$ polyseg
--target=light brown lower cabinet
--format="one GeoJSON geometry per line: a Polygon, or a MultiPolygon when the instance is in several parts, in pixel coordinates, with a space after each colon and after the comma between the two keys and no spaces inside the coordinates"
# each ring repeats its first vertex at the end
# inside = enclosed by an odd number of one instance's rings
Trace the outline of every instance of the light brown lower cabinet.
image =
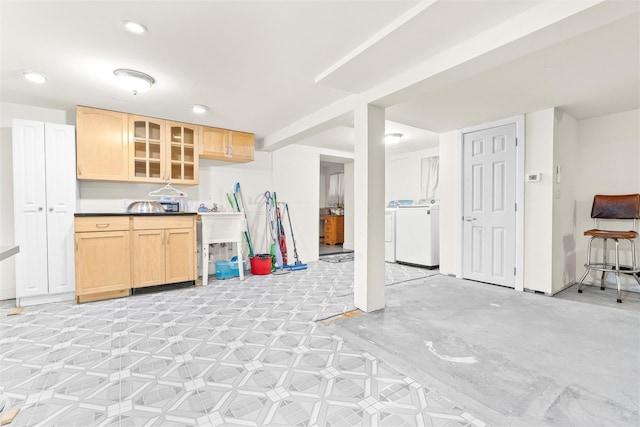
{"type": "Polygon", "coordinates": [[[78,303],[125,296],[129,296],[131,288],[137,288],[196,280],[196,266],[195,215],[193,216],[146,216],[76,217],[75,222],[76,297],[78,303]]]}
{"type": "Polygon", "coordinates": [[[75,219],[75,254],[76,298],[78,303],[118,297],[128,296],[131,286],[131,253],[129,223],[129,217],[83,217],[75,219]]]}
{"type": "Polygon", "coordinates": [[[171,218],[161,216],[157,217],[133,217],[133,288],[136,288],[195,280],[195,217],[188,216],[171,218]]]}

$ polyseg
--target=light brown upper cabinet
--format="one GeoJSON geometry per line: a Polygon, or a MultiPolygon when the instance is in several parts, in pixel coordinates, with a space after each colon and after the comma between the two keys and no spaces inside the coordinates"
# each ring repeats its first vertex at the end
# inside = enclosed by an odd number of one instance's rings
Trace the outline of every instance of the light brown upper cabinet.
{"type": "Polygon", "coordinates": [[[200,126],[201,141],[200,150],[200,158],[225,161],[238,162],[249,162],[254,160],[255,139],[254,134],[210,127],[200,126]]]}
{"type": "Polygon", "coordinates": [[[201,143],[200,146],[199,157],[212,160],[226,160],[227,150],[229,135],[229,131],[225,129],[214,128],[212,127],[200,126],[201,143]]]}
{"type": "Polygon", "coordinates": [[[168,174],[172,183],[181,184],[198,184],[198,174],[199,130],[200,126],[176,122],[166,121],[167,137],[167,158],[168,174]]]}
{"type": "Polygon", "coordinates": [[[254,134],[250,133],[234,131],[230,131],[231,159],[238,162],[246,162],[253,161],[254,159],[255,138],[254,134]]]}
{"type": "Polygon", "coordinates": [[[78,106],[76,124],[77,132],[77,179],[86,180],[128,181],[129,177],[129,147],[127,135],[128,115],[123,113],[78,106]]]}
{"type": "Polygon", "coordinates": [[[199,158],[218,160],[230,162],[249,162],[254,160],[255,139],[254,134],[202,126],[87,107],[77,106],[77,178],[83,180],[97,180],[160,183],[170,181],[175,184],[190,185],[198,184],[199,176],[199,158]]]}
{"type": "Polygon", "coordinates": [[[165,182],[168,177],[166,162],[166,124],[165,120],[129,115],[129,180],[140,182],[165,182]]]}

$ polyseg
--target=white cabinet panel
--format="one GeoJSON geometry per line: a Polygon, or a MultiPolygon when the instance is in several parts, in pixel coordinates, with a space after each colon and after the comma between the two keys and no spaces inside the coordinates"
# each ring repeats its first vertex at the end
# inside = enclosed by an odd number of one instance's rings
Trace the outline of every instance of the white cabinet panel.
{"type": "Polygon", "coordinates": [[[15,258],[16,266],[16,298],[46,294],[48,292],[47,273],[46,214],[45,209],[46,199],[44,183],[45,177],[44,136],[44,123],[40,122],[22,121],[15,120],[13,128],[14,205],[15,241],[20,247],[20,251],[15,258]]]}
{"type": "Polygon", "coordinates": [[[75,273],[73,252],[74,218],[77,196],[76,190],[75,153],[75,130],[73,126],[45,123],[45,142],[47,215],[48,280],[50,294],[75,291],[75,273]]]}
{"type": "Polygon", "coordinates": [[[20,252],[16,257],[16,289],[17,305],[29,305],[27,298],[69,292],[72,300],[75,288],[73,256],[73,217],[76,205],[77,187],[75,177],[75,131],[73,126],[49,124],[23,120],[14,120],[12,129],[14,180],[14,209],[15,241],[20,247],[20,252]]]}

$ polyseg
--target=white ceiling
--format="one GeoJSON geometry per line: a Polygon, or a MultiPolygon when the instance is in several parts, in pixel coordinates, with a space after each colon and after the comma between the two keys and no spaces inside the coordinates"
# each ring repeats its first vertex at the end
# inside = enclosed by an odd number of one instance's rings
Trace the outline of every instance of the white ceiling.
{"type": "Polygon", "coordinates": [[[3,101],[69,110],[78,104],[211,125],[256,133],[258,137],[271,133],[295,120],[347,95],[344,91],[313,83],[315,76],[393,18],[414,5],[415,1],[54,1],[2,1],[0,5],[2,52],[1,96],[3,101]],[[131,68],[150,74],[157,82],[148,93],[134,96],[119,87],[112,73],[116,68],[131,68]],[[149,33],[139,36],[127,33],[122,26],[123,19],[137,20],[148,27],[149,33]],[[22,80],[22,70],[36,70],[48,77],[46,85],[38,86],[22,80]],[[211,108],[207,117],[194,116],[188,108],[193,104],[204,104],[211,108]]]}
{"type": "Polygon", "coordinates": [[[637,13],[603,26],[464,79],[425,91],[418,91],[404,101],[387,109],[387,118],[401,120],[405,123],[439,132],[446,131],[524,113],[558,106],[578,120],[640,108],[640,17],[637,13]]]}
{"type": "MultiPolygon", "coordinates": [[[[2,101],[72,111],[78,104],[252,132],[260,139],[336,101],[371,88],[410,67],[541,4],[539,0],[311,1],[39,1],[0,1],[1,78],[0,95],[2,101]],[[133,68],[150,74],[158,81],[148,93],[135,96],[119,88],[112,74],[116,68],[133,68]],[[123,19],[139,20],[150,30],[141,37],[127,33],[121,26],[123,19]],[[39,71],[49,79],[43,86],[26,82],[20,75],[25,70],[39,71]],[[188,106],[203,103],[211,108],[206,116],[194,116],[188,106]]],[[[559,106],[578,119],[640,108],[640,21],[637,0],[605,1],[607,7],[621,9],[615,16],[598,5],[591,8],[591,14],[602,14],[602,25],[568,36],[577,19],[567,19],[538,34],[541,48],[487,64],[470,74],[455,70],[396,96],[387,109],[387,130],[405,134],[402,144],[390,149],[389,153],[433,147],[440,132],[543,108],[559,106]]],[[[300,142],[330,149],[353,151],[353,130],[347,125],[327,130],[300,142]]]]}

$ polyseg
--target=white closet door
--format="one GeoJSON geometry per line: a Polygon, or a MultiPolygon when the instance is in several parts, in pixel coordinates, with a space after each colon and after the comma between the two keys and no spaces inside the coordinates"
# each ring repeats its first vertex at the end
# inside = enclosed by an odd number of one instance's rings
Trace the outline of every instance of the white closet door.
{"type": "Polygon", "coordinates": [[[20,248],[20,252],[15,256],[16,268],[16,294],[18,298],[31,296],[44,295],[48,293],[47,260],[47,223],[46,214],[45,175],[44,123],[24,120],[13,120],[12,137],[14,180],[14,208],[15,242],[20,248]]]}
{"type": "Polygon", "coordinates": [[[47,235],[48,257],[48,272],[49,294],[75,292],[74,246],[74,214],[76,207],[76,179],[75,130],[74,126],[45,123],[46,190],[47,200],[47,235]]]}

